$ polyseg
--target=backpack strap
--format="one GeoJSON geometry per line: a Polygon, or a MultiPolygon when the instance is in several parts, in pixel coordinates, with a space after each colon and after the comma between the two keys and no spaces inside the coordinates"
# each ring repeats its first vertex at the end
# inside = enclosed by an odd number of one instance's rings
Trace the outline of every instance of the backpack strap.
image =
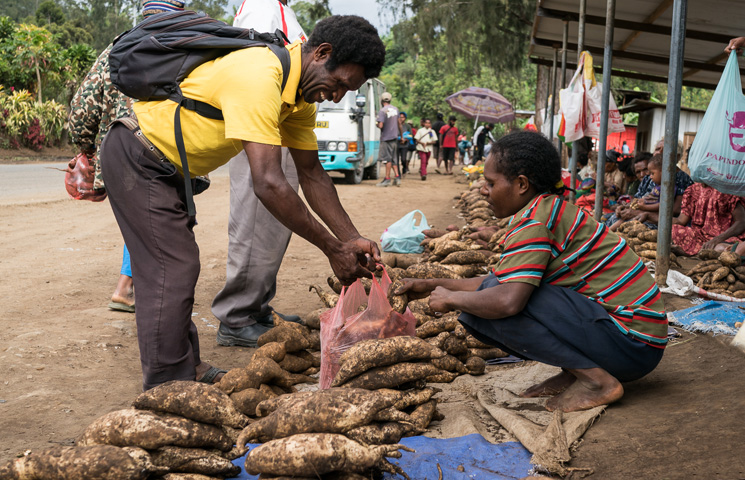
{"type": "MultiPolygon", "coordinates": [[[[184,97],[179,87],[178,90],[169,98],[178,104],[174,116],[174,134],[184,176],[184,182],[187,210],[189,216],[192,217],[196,215],[195,205],[193,198],[193,192],[187,157],[181,125],[180,112],[182,107],[188,110],[193,111],[204,117],[216,120],[224,120],[221,110],[205,102],[184,97]]],[[[283,76],[281,86],[281,91],[284,90],[289,75],[290,65],[290,57],[289,52],[286,48],[273,44],[266,44],[278,58],[282,67],[283,76]]],[[[280,38],[285,38],[283,33],[280,38]]],[[[279,29],[278,33],[282,33],[279,29]]]]}

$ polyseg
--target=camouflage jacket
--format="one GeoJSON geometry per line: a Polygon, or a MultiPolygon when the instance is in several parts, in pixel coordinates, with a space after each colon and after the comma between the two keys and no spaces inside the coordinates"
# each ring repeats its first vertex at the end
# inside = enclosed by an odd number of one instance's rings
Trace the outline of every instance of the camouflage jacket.
{"type": "MultiPolygon", "coordinates": [[[[109,54],[113,45],[109,45],[99,56],[76,93],[71,103],[71,110],[68,122],[68,126],[72,142],[82,150],[91,150],[95,147],[97,159],[99,157],[101,143],[112,122],[121,117],[131,115],[133,100],[120,92],[111,82],[109,68],[109,54]]],[[[104,188],[100,167],[100,162],[96,161],[96,174],[93,188],[104,188]]]]}

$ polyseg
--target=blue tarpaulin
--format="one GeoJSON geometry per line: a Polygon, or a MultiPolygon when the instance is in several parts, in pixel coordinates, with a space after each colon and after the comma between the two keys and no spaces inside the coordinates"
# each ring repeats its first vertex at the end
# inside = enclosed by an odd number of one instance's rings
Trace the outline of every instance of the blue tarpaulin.
{"type": "Polygon", "coordinates": [[[717,301],[706,301],[701,304],[687,309],[670,312],[668,312],[668,319],[672,322],[680,325],[688,331],[718,334],[735,335],[738,330],[735,326],[735,322],[745,322],[745,310],[742,303],[738,303],[717,301]]]}
{"type": "MultiPolygon", "coordinates": [[[[518,442],[511,442],[494,445],[488,442],[479,434],[472,434],[466,436],[448,439],[435,439],[422,436],[403,438],[401,443],[415,450],[415,453],[403,452],[402,459],[389,459],[403,469],[414,480],[437,480],[439,476],[437,465],[442,469],[443,478],[449,480],[514,480],[527,476],[532,468],[530,461],[531,453],[518,442]],[[457,470],[461,465],[463,471],[457,470]]],[[[258,476],[249,475],[243,470],[237,478],[242,479],[257,480],[258,476]]],[[[244,469],[245,457],[234,460],[234,463],[244,469]]],[[[400,477],[386,473],[382,478],[389,480],[400,477]]]]}

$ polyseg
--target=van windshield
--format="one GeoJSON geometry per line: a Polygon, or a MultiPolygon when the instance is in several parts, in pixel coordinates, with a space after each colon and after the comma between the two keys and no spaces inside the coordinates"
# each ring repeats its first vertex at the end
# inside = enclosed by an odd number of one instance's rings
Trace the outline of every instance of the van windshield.
{"type": "Polygon", "coordinates": [[[350,111],[356,107],[356,103],[355,103],[357,92],[355,91],[348,91],[339,103],[335,103],[327,100],[317,104],[317,111],[350,111]]]}

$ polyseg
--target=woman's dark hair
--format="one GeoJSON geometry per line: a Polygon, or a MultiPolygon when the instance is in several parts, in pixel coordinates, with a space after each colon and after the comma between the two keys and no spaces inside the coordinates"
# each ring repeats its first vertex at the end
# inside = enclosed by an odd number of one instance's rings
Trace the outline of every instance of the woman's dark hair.
{"type": "Polygon", "coordinates": [[[329,43],[332,47],[331,56],[325,65],[327,70],[332,71],[340,65],[348,63],[359,64],[364,68],[366,78],[378,77],[385,60],[385,48],[375,27],[362,17],[351,15],[342,16],[338,15],[328,17],[318,22],[308,40],[303,46],[303,52],[309,52],[324,43],[329,43]]]}
{"type": "Polygon", "coordinates": [[[643,162],[648,162],[650,158],[654,155],[650,152],[638,152],[634,158],[634,164],[640,162],[645,161],[643,162]]]}
{"type": "Polygon", "coordinates": [[[494,158],[497,171],[511,180],[523,174],[539,193],[550,192],[555,193],[557,184],[561,181],[561,165],[558,153],[553,144],[542,134],[529,131],[522,131],[508,134],[493,142],[490,153],[494,158]]]}
{"type": "Polygon", "coordinates": [[[631,176],[635,176],[634,165],[634,161],[633,157],[627,156],[622,159],[618,164],[618,169],[622,171],[625,174],[631,176]]]}

